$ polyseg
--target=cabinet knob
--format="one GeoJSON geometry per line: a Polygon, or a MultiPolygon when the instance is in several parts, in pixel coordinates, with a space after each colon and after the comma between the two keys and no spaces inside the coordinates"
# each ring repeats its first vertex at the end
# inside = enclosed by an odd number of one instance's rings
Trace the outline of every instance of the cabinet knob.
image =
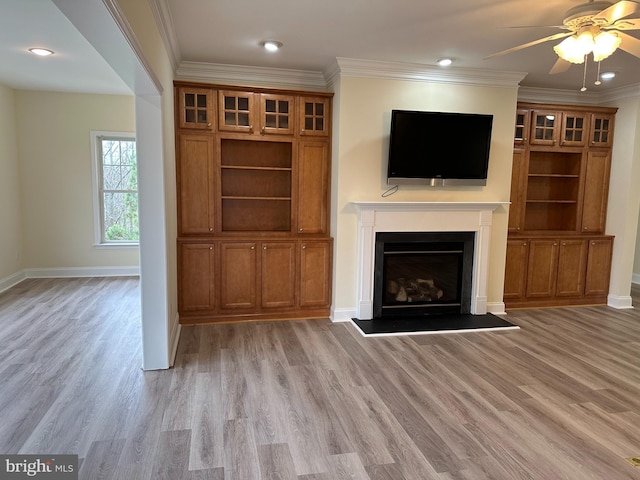
{"type": "Polygon", "coordinates": [[[266,250],[267,248],[267,247],[265,244],[263,247],[263,250],[266,250]]]}
{"type": "Polygon", "coordinates": [[[207,126],[210,127],[213,125],[209,122],[208,124],[207,122],[207,126]]]}
{"type": "Polygon", "coordinates": [[[523,244],[523,246],[527,246],[527,242],[523,242],[522,246],[523,244]]]}
{"type": "Polygon", "coordinates": [[[566,242],[562,242],[562,246],[566,246],[566,242]]]}
{"type": "Polygon", "coordinates": [[[302,249],[306,249],[307,248],[306,245],[302,245],[302,249]]]}
{"type": "Polygon", "coordinates": [[[214,230],[213,229],[211,226],[209,229],[210,232],[214,230]]]}
{"type": "Polygon", "coordinates": [[[557,246],[557,242],[555,242],[554,241],[553,246],[557,246]]]}
{"type": "Polygon", "coordinates": [[[303,232],[303,228],[299,228],[299,232],[303,232]]]}
{"type": "Polygon", "coordinates": [[[213,250],[213,246],[209,246],[209,250],[213,250]]]}
{"type": "Polygon", "coordinates": [[[594,246],[596,245],[596,242],[592,242],[591,245],[594,246]]]}
{"type": "Polygon", "coordinates": [[[255,248],[255,245],[253,245],[249,248],[252,250],[256,249],[255,248]]]}
{"type": "Polygon", "coordinates": [[[588,227],[585,226],[584,228],[583,226],[583,230],[586,231],[588,230],[588,227]]]}

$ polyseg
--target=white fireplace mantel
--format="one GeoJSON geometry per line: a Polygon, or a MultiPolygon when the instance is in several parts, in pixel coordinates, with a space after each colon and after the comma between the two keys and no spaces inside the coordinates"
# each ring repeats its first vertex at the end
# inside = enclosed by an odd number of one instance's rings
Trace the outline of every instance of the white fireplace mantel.
{"type": "Polygon", "coordinates": [[[510,202],[378,202],[354,201],[358,214],[358,248],[357,252],[358,270],[358,298],[355,315],[360,319],[371,319],[373,314],[374,265],[375,257],[375,236],[377,232],[475,232],[474,254],[471,299],[471,314],[483,314],[487,312],[487,299],[486,295],[492,219],[492,211],[510,202]]]}

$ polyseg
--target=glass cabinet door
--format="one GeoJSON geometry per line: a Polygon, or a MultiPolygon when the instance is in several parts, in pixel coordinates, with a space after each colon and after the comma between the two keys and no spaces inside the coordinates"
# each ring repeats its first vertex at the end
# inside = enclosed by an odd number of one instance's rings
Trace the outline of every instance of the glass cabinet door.
{"type": "Polygon", "coordinates": [[[317,98],[313,97],[302,97],[300,100],[300,134],[305,135],[328,136],[329,132],[329,100],[321,97],[317,98]]]}
{"type": "Polygon", "coordinates": [[[294,122],[294,112],[295,98],[291,96],[268,94],[260,94],[260,100],[261,134],[280,134],[289,135],[293,134],[294,122]]]}
{"type": "Polygon", "coordinates": [[[530,144],[539,145],[556,145],[558,134],[558,127],[561,117],[561,112],[534,110],[533,115],[533,119],[531,127],[531,131],[530,144]]]}
{"type": "Polygon", "coordinates": [[[209,89],[181,87],[178,91],[179,97],[179,108],[178,110],[180,117],[178,121],[180,128],[199,129],[208,129],[210,130],[214,128],[214,116],[213,112],[215,111],[213,90],[209,89]]]}
{"type": "Polygon", "coordinates": [[[227,91],[219,91],[219,130],[253,133],[255,124],[254,117],[254,94],[251,92],[227,91]]]}

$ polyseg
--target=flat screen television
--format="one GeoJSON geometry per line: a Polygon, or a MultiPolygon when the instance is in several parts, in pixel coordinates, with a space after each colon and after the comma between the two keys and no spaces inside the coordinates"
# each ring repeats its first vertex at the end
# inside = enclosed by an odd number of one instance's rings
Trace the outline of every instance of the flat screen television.
{"type": "Polygon", "coordinates": [[[486,185],[493,117],[486,114],[450,113],[422,111],[392,110],[387,179],[388,185],[411,184],[420,184],[434,186],[459,185],[486,185]]]}

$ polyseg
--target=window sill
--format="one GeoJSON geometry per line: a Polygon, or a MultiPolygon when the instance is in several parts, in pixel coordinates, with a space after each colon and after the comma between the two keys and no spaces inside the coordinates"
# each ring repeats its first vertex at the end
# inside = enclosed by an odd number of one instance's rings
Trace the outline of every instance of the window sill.
{"type": "Polygon", "coordinates": [[[124,242],[122,243],[107,243],[93,244],[94,248],[99,249],[139,249],[139,243],[128,243],[124,242]]]}

